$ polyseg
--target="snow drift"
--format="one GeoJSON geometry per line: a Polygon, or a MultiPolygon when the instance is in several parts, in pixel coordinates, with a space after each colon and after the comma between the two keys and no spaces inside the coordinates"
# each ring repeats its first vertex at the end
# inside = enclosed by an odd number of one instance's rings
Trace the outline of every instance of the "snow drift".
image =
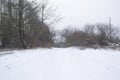
{"type": "MultiPolygon", "coordinates": [[[[11,51],[10,53],[14,53],[4,56],[0,57],[0,80],[120,80],[120,51],[108,50],[94,50],[90,49],[82,50],[74,48],[53,48],[51,49],[37,49],[31,50],[15,51],[11,51]]],[[[6,52],[8,53],[10,52],[6,52]]],[[[2,53],[3,55],[3,52],[2,53]]]]}

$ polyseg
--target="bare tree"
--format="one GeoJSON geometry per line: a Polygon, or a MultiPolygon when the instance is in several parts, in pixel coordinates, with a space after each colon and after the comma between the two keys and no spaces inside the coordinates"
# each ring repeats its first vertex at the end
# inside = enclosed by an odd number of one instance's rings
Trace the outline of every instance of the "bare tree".
{"type": "Polygon", "coordinates": [[[98,32],[99,38],[100,38],[102,39],[98,41],[104,41],[102,43],[106,44],[110,43],[114,43],[116,36],[117,38],[118,32],[119,29],[118,29],[111,25],[112,26],[110,26],[106,24],[98,24],[96,25],[98,32]]]}
{"type": "MultiPolygon", "coordinates": [[[[39,37],[42,39],[42,35],[46,35],[47,34],[47,35],[51,36],[52,35],[48,30],[50,27],[47,26],[49,26],[54,23],[55,23],[60,20],[60,16],[56,14],[56,8],[54,8],[54,7],[50,5],[48,0],[42,0],[39,5],[38,8],[38,10],[39,18],[41,22],[40,21],[41,24],[34,33],[32,37],[32,41],[33,47],[36,43],[36,38],[39,37]],[[50,33],[51,34],[48,34],[46,33],[50,33]]],[[[52,37],[48,37],[50,38],[52,37]]]]}

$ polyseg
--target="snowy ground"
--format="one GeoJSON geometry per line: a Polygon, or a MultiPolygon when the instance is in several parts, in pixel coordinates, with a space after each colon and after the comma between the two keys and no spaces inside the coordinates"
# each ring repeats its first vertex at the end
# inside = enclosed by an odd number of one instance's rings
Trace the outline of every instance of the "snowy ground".
{"type": "Polygon", "coordinates": [[[91,49],[81,50],[73,48],[55,48],[51,49],[37,49],[33,50],[17,51],[11,51],[9,55],[9,52],[1,52],[2,56],[0,58],[0,80],[120,80],[120,51],[106,50],[93,50],[91,49]],[[3,53],[7,53],[8,55],[3,56],[3,53]]]}

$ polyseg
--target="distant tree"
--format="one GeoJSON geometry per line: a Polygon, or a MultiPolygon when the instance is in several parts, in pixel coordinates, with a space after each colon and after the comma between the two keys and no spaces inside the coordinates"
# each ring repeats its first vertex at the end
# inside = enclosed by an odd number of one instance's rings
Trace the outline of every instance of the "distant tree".
{"type": "Polygon", "coordinates": [[[84,27],[84,32],[86,35],[85,34],[86,38],[86,41],[89,45],[98,44],[97,40],[97,36],[96,32],[97,34],[96,27],[97,26],[90,24],[86,25],[84,27]]]}
{"type": "Polygon", "coordinates": [[[119,29],[112,26],[110,26],[106,24],[98,24],[96,25],[98,33],[99,43],[102,45],[108,45],[108,43],[114,43],[115,41],[116,36],[117,38],[118,32],[119,29]]]}
{"type": "Polygon", "coordinates": [[[65,29],[64,32],[63,36],[65,37],[65,42],[66,46],[85,46],[87,44],[86,41],[86,35],[83,31],[79,30],[74,29],[76,30],[65,29]]]}

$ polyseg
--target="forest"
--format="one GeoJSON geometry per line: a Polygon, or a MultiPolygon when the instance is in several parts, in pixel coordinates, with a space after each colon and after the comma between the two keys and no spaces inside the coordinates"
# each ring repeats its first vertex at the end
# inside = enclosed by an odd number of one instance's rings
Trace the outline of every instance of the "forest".
{"type": "Polygon", "coordinates": [[[55,14],[55,11],[56,9],[50,5],[49,6],[48,0],[43,0],[39,3],[35,2],[37,1],[20,0],[0,0],[0,34],[1,44],[1,48],[32,48],[40,46],[49,46],[54,43],[52,39],[53,35],[49,28],[50,24],[51,24],[58,20],[58,15],[55,14]]]}

